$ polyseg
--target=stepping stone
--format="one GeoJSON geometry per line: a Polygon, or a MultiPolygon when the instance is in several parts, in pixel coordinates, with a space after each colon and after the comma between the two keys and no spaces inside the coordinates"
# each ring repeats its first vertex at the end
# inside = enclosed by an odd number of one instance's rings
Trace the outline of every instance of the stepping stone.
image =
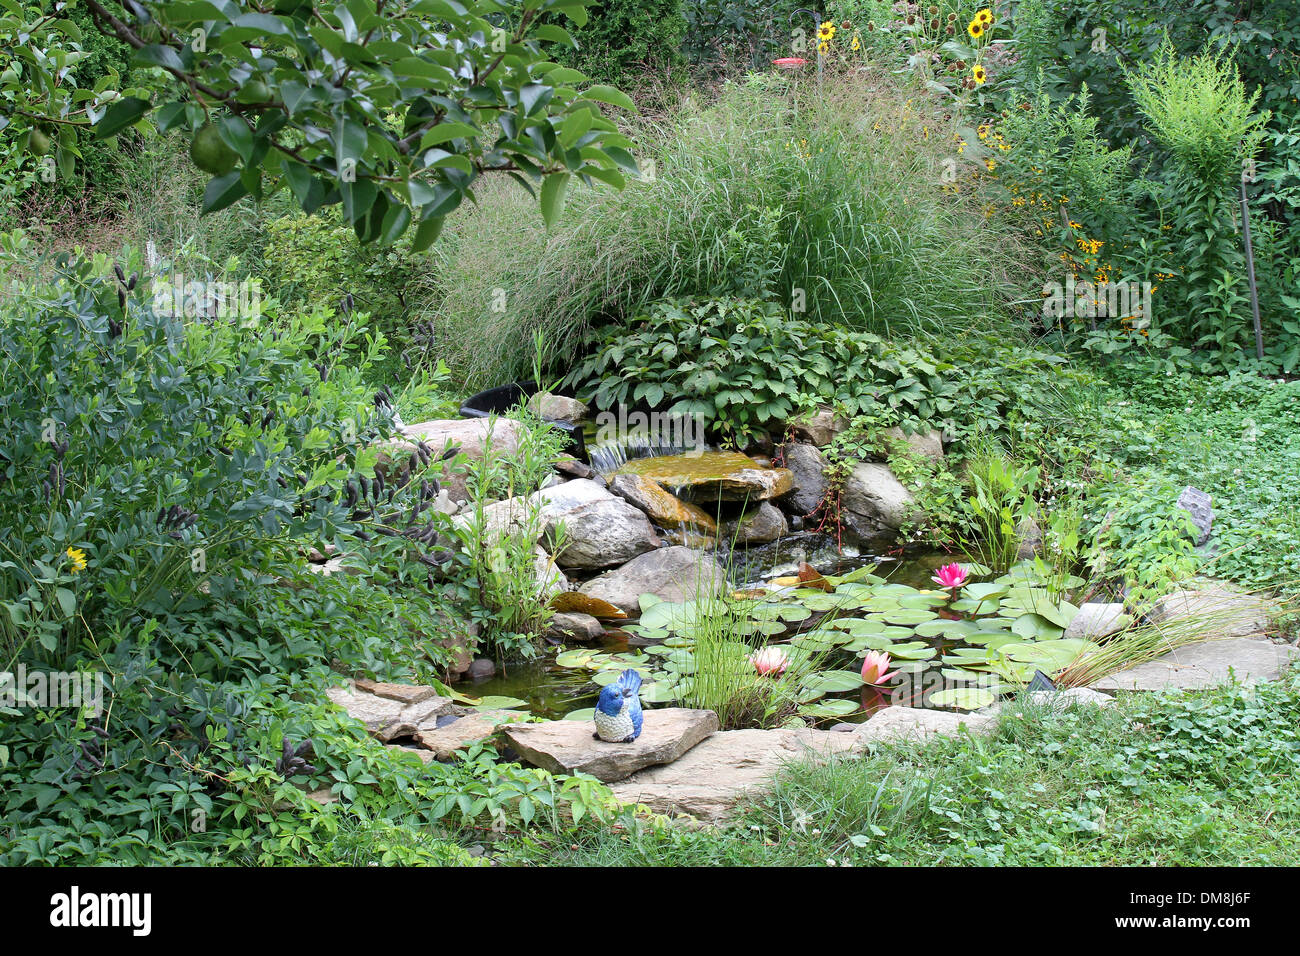
{"type": "Polygon", "coordinates": [[[781,496],[792,489],[794,481],[793,473],[785,468],[765,467],[742,453],[726,451],[707,451],[676,455],[635,459],[622,466],[619,473],[640,475],[674,491],[679,496],[701,504],[713,504],[720,500],[757,502],[781,496]]]}
{"type": "Polygon", "coordinates": [[[1102,707],[1114,706],[1115,700],[1112,696],[1087,688],[1078,687],[1060,691],[1043,690],[1031,692],[1028,696],[1029,702],[1041,706],[1049,706],[1055,709],[1064,709],[1072,704],[1087,704],[1102,707]]]}
{"type": "Polygon", "coordinates": [[[341,707],[352,717],[362,722],[369,733],[385,743],[396,737],[412,735],[425,724],[432,724],[438,717],[452,712],[453,702],[450,698],[433,696],[409,704],[361,690],[354,686],[348,687],[332,687],[325,692],[330,701],[341,707]]]}
{"type": "Polygon", "coordinates": [[[675,762],[643,770],[610,787],[616,798],[625,803],[644,804],[655,812],[687,814],[706,822],[720,822],[728,816],[746,793],[766,788],[786,764],[806,759],[823,760],[832,755],[859,751],[862,745],[856,735],[804,728],[769,730],[738,730],[715,733],[675,762]]]}
{"type": "Polygon", "coordinates": [[[1261,597],[1240,591],[1225,583],[1211,579],[1196,579],[1191,586],[1175,591],[1161,599],[1151,611],[1149,618],[1155,624],[1167,623],[1177,626],[1184,622],[1204,627],[1207,636],[1240,637],[1263,634],[1267,629],[1270,603],[1261,597]]]}
{"type": "Polygon", "coordinates": [[[500,724],[525,720],[528,714],[505,710],[489,710],[468,713],[456,720],[439,727],[430,726],[416,731],[414,737],[420,747],[433,753],[435,760],[451,760],[456,751],[494,736],[500,724]]]}
{"type": "Polygon", "coordinates": [[[860,742],[877,742],[894,743],[907,740],[924,740],[939,736],[955,737],[961,733],[963,727],[972,734],[987,733],[996,724],[996,717],[990,714],[958,713],[921,708],[903,707],[890,707],[878,712],[860,726],[853,735],[860,742]]]}
{"type": "Polygon", "coordinates": [[[1103,691],[1132,690],[1151,691],[1205,688],[1229,682],[1233,678],[1244,684],[1278,679],[1285,663],[1300,656],[1295,647],[1275,644],[1266,639],[1245,637],[1208,641],[1179,648],[1157,659],[1105,677],[1093,684],[1093,689],[1103,691]]]}
{"type": "Polygon", "coordinates": [[[353,681],[354,689],[405,704],[413,704],[422,702],[434,697],[438,696],[436,688],[420,685],[412,685],[380,682],[363,678],[353,681]]]}
{"type": "Polygon", "coordinates": [[[719,726],[716,714],[711,711],[680,708],[646,710],[642,734],[632,743],[614,743],[593,739],[594,724],[590,721],[562,720],[507,726],[501,733],[526,762],[554,773],[587,773],[607,783],[623,779],[643,768],[676,761],[716,730],[719,726]]]}

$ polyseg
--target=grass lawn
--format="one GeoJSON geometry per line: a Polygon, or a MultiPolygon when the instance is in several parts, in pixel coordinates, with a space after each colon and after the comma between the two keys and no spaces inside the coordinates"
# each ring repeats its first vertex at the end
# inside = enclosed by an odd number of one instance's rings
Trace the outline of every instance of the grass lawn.
{"type": "Polygon", "coordinates": [[[1295,865],[1300,852],[1300,682],[1294,672],[1281,682],[1187,694],[1125,696],[1113,708],[1078,706],[1057,712],[1023,703],[1010,705],[993,736],[881,747],[873,753],[820,766],[791,766],[770,793],[756,799],[728,828],[699,830],[626,821],[617,828],[590,826],[559,834],[531,834],[508,845],[503,860],[525,864],[697,866],[701,865],[1295,865]]]}

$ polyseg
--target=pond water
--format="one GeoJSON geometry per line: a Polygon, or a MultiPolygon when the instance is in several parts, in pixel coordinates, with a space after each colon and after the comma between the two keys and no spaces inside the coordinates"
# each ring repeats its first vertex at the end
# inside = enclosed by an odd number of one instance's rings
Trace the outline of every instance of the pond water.
{"type": "MultiPolygon", "coordinates": [[[[800,558],[811,558],[818,569],[826,574],[843,574],[857,568],[876,565],[876,574],[891,582],[916,587],[931,587],[930,578],[937,566],[962,558],[943,552],[923,552],[894,556],[834,555],[834,543],[824,536],[788,535],[782,549],[762,549],[765,553],[752,555],[752,563],[738,565],[733,560],[733,579],[752,584],[764,578],[796,572],[800,558]],[[755,573],[734,573],[743,568],[755,573]]],[[[557,666],[554,655],[563,648],[555,647],[533,661],[499,664],[497,674],[491,678],[456,685],[457,690],[474,697],[497,696],[517,698],[527,702],[527,709],[536,716],[556,720],[571,712],[594,706],[600,689],[587,669],[557,666]]],[[[828,696],[861,698],[862,712],[842,718],[847,721],[861,721],[888,704],[884,694],[870,686],[828,696]]],[[[602,641],[582,646],[612,654],[625,653],[642,645],[634,638],[630,646],[628,633],[610,629],[602,641]]],[[[862,664],[845,652],[843,666],[857,668],[862,664]]],[[[938,638],[934,646],[946,650],[938,638]]],[[[899,662],[899,666],[910,667],[909,662],[899,662]]],[[[742,551],[732,557],[741,559],[742,551]]]]}

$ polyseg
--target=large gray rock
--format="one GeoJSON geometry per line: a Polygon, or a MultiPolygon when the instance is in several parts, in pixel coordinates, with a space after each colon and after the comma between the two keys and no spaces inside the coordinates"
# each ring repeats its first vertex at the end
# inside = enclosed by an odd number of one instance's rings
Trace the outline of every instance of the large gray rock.
{"type": "Polygon", "coordinates": [[[1196,689],[1228,683],[1233,679],[1245,685],[1278,679],[1288,661],[1294,661],[1300,654],[1294,646],[1273,644],[1270,640],[1253,637],[1239,637],[1205,642],[1179,648],[1150,662],[1105,677],[1091,685],[1095,690],[1108,691],[1129,690],[1148,691],[1196,689]]]}
{"type": "Polygon", "coordinates": [[[811,444],[788,443],[779,448],[785,466],[792,474],[792,489],[780,500],[793,513],[805,516],[811,514],[822,500],[828,488],[828,482],[825,476],[826,462],[820,451],[811,444]]]}
{"type": "Polygon", "coordinates": [[[557,593],[568,590],[569,584],[567,577],[559,567],[554,559],[542,547],[538,546],[534,548],[534,574],[537,586],[537,595],[540,601],[545,602],[557,593]]]}
{"type": "Polygon", "coordinates": [[[933,429],[925,432],[907,433],[897,426],[885,430],[884,434],[888,440],[904,445],[908,451],[915,455],[938,461],[943,459],[944,455],[942,432],[933,429]]]}
{"type": "Polygon", "coordinates": [[[1213,518],[1212,501],[1211,496],[1192,486],[1186,486],[1180,494],[1176,502],[1177,506],[1189,513],[1197,530],[1197,536],[1194,543],[1198,547],[1204,545],[1209,539],[1211,532],[1213,518]]]}
{"type": "Polygon", "coordinates": [[[590,614],[574,612],[559,612],[554,614],[542,634],[545,638],[565,643],[589,643],[600,640],[604,635],[605,629],[599,620],[590,614]]]}
{"type": "Polygon", "coordinates": [[[1081,605],[1077,614],[1071,619],[1064,632],[1063,638],[1081,638],[1097,641],[1127,626],[1131,621],[1130,615],[1126,614],[1122,603],[1087,602],[1081,605]]]}
{"type": "Polygon", "coordinates": [[[1150,621],[1157,624],[1176,624],[1180,627],[1195,626],[1205,631],[1206,636],[1242,636],[1262,634],[1267,630],[1271,605],[1268,601],[1256,595],[1240,591],[1223,582],[1204,578],[1191,580],[1188,586],[1173,592],[1161,599],[1149,614],[1150,621]]]}
{"type": "Polygon", "coordinates": [[[886,465],[875,463],[860,463],[855,465],[846,481],[841,498],[841,518],[846,529],[860,542],[864,543],[894,537],[907,518],[915,509],[914,499],[886,465]]]}
{"type": "Polygon", "coordinates": [[[448,443],[458,446],[461,453],[473,459],[482,459],[489,453],[508,459],[517,454],[523,441],[524,427],[521,423],[506,418],[488,419],[467,419],[433,420],[406,426],[403,431],[406,439],[379,443],[380,456],[375,469],[385,474],[390,483],[404,481],[412,475],[421,473],[437,478],[453,503],[469,499],[465,475],[453,473],[438,458],[448,443]],[[426,469],[414,455],[417,441],[423,441],[432,450],[432,460],[426,469]]]}
{"type": "Polygon", "coordinates": [[[325,691],[329,700],[346,711],[348,715],[362,722],[370,734],[385,742],[397,737],[411,735],[424,726],[436,722],[437,718],[453,712],[453,702],[450,698],[430,696],[408,703],[359,690],[354,686],[348,687],[332,687],[325,691]]]}
{"type": "Polygon", "coordinates": [[[543,539],[561,567],[569,568],[596,569],[620,565],[639,555],[658,547],[659,541],[647,517],[642,511],[589,479],[578,479],[536,492],[530,500],[537,509],[543,539]],[[559,530],[563,526],[562,540],[559,530]]]}
{"type": "Polygon", "coordinates": [[[675,761],[719,728],[717,717],[713,711],[679,708],[646,710],[641,736],[629,743],[612,743],[593,738],[593,724],[588,721],[557,720],[534,724],[513,725],[502,729],[504,737],[526,762],[555,773],[585,772],[605,782],[619,781],[646,767],[675,761]]]}
{"type": "Polygon", "coordinates": [[[747,547],[771,542],[785,535],[789,526],[783,513],[769,502],[762,502],[758,507],[748,510],[738,518],[723,522],[720,537],[722,542],[732,544],[738,547],[747,547]]]}
{"type": "Polygon", "coordinates": [[[630,615],[640,615],[639,596],[649,592],[668,601],[682,601],[717,596],[726,587],[726,578],[722,569],[711,555],[680,546],[659,549],[639,556],[621,567],[596,577],[583,587],[584,594],[609,602],[630,615]]]}
{"type": "Polygon", "coordinates": [[[765,789],[787,764],[807,760],[824,760],[834,755],[859,751],[863,745],[854,735],[805,728],[769,730],[738,730],[715,733],[676,762],[643,770],[612,786],[613,796],[625,803],[646,805],[656,812],[688,814],[706,822],[719,822],[727,817],[746,794],[765,789]]]}
{"type": "Polygon", "coordinates": [[[540,391],[529,398],[528,407],[533,413],[548,421],[556,421],[574,424],[586,420],[589,410],[586,404],[574,398],[540,391]]]}
{"type": "Polygon", "coordinates": [[[788,423],[795,437],[814,446],[828,445],[837,435],[847,429],[849,423],[834,413],[830,408],[822,407],[809,417],[793,420],[788,423]]]}
{"type": "Polygon", "coordinates": [[[938,736],[958,736],[964,728],[972,734],[988,733],[996,723],[996,717],[986,714],[961,714],[923,708],[901,707],[888,707],[876,713],[855,731],[854,736],[864,742],[884,742],[891,743],[909,740],[923,740],[938,736]]]}

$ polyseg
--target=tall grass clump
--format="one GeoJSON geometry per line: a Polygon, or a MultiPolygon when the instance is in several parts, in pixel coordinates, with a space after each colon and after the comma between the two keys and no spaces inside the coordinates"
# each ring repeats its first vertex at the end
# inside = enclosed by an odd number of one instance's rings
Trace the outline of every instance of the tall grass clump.
{"type": "Polygon", "coordinates": [[[957,331],[998,319],[1006,303],[1020,297],[1016,245],[983,215],[975,197],[945,187],[946,160],[961,161],[954,148],[956,123],[906,80],[854,74],[827,78],[820,93],[811,81],[756,77],[743,84],[725,84],[712,104],[686,99],[664,119],[634,133],[645,175],[622,191],[574,191],[561,224],[547,235],[528,195],[508,183],[451,226],[437,249],[442,262],[430,304],[453,365],[474,385],[505,380],[527,371],[524,343],[543,328],[553,362],[578,355],[589,327],[623,321],[660,298],[744,291],[761,278],[771,295],[812,320],[894,335],[957,331]]]}

